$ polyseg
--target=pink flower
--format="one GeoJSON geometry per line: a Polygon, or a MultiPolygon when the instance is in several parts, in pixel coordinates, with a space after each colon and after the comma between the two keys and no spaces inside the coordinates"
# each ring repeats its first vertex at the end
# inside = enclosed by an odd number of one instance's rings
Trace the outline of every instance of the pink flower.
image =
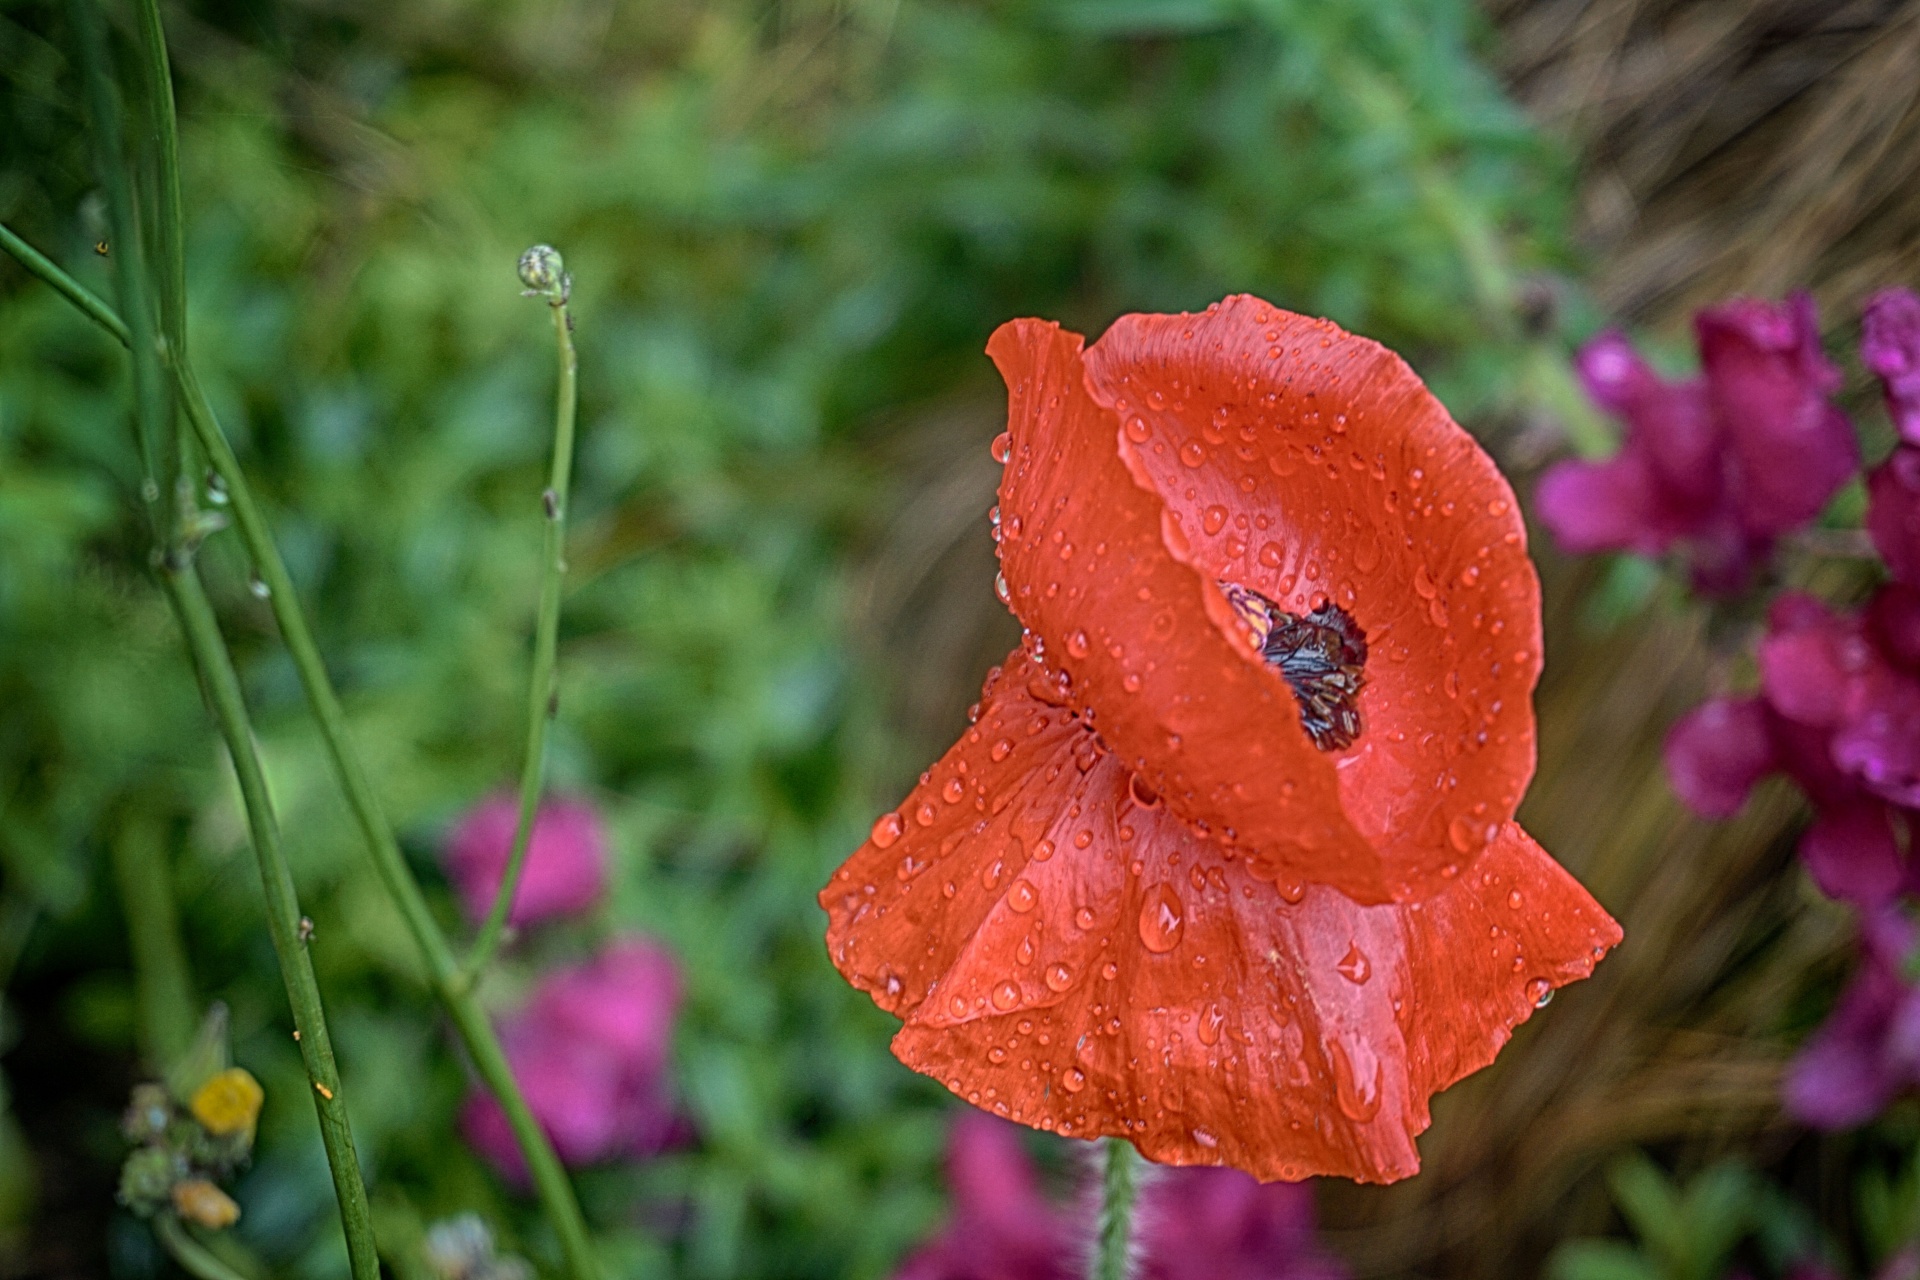
{"type": "Polygon", "coordinates": [[[1920,445],[1920,298],[1905,288],[1883,289],[1870,300],[1863,315],[1861,354],[1863,363],[1882,380],[1889,415],[1904,442],[1920,445]]]}
{"type": "MultiPolygon", "coordinates": [[[[947,1226],[903,1264],[893,1280],[1074,1280],[1083,1273],[1092,1235],[1091,1204],[1083,1200],[1074,1211],[1054,1207],[1043,1193],[1016,1126],[975,1110],[957,1115],[949,1140],[948,1175],[955,1208],[947,1226]]],[[[1137,1208],[1136,1236],[1142,1280],[1345,1280],[1346,1270],[1321,1249],[1315,1240],[1311,1191],[1302,1183],[1260,1183],[1245,1173],[1229,1168],[1183,1167],[1152,1172],[1137,1208]]]]}
{"type": "Polygon", "coordinates": [[[1775,600],[1758,654],[1761,697],[1710,700],[1684,718],[1668,737],[1666,763],[1673,786],[1687,804],[1705,817],[1726,818],[1737,812],[1758,779],[1778,769],[1795,779],[1815,809],[1815,820],[1799,842],[1802,861],[1823,893],[1868,909],[1889,902],[1907,887],[1909,873],[1902,841],[1920,804],[1920,678],[1908,666],[1912,603],[1897,585],[1885,588],[1860,615],[1840,616],[1810,596],[1788,592],[1775,600]]]}
{"type": "Polygon", "coordinates": [[[1903,972],[1915,944],[1915,926],[1896,912],[1887,911],[1868,916],[1863,932],[1864,960],[1830,1017],[1801,1050],[1790,1065],[1783,1089],[1788,1111],[1804,1123],[1824,1130],[1854,1127],[1875,1116],[1901,1091],[1920,1082],[1920,990],[1903,972]]]}
{"type": "MultiPolygon", "coordinates": [[[[682,988],[674,958],[650,941],[631,939],[615,945],[587,964],[558,970],[543,979],[525,1007],[502,1025],[501,1036],[508,1061],[530,1107],[564,1163],[575,1166],[653,1155],[669,1142],[679,1126],[671,1102],[667,1065],[673,1023],[682,988]]],[[[504,1114],[491,1095],[476,1087],[463,1108],[460,1125],[470,1144],[510,1179],[524,1186],[527,1174],[504,1114]]]]}
{"type": "Polygon", "coordinates": [[[1653,556],[1682,551],[1698,589],[1710,595],[1741,590],[1778,535],[1809,523],[1859,465],[1858,444],[1846,418],[1828,400],[1840,376],[1820,351],[1812,300],[1801,293],[1778,305],[1743,298],[1699,312],[1694,319],[1703,372],[1699,377],[1671,382],[1660,378],[1617,331],[1603,334],[1578,353],[1577,367],[1591,400],[1626,424],[1622,448],[1607,461],[1563,461],[1543,476],[1538,493],[1540,515],[1562,546],[1576,554],[1618,549],[1653,556]]]}
{"type": "MultiPolygon", "coordinates": [[[[508,920],[517,927],[587,911],[597,904],[604,890],[607,871],[606,836],[598,813],[584,801],[555,797],[542,804],[535,821],[523,870],[508,920]]],[[[476,805],[459,821],[445,849],[445,862],[469,919],[484,920],[495,898],[511,852],[518,815],[518,797],[504,791],[493,794],[476,805]]]]}

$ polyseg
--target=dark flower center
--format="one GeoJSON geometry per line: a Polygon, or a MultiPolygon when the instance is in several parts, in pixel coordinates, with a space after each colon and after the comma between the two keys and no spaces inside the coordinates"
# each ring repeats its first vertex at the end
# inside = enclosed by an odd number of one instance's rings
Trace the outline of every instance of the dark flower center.
{"type": "Polygon", "coordinates": [[[1344,750],[1358,740],[1363,728],[1357,701],[1366,679],[1364,669],[1368,652],[1366,635],[1350,613],[1329,601],[1303,616],[1288,612],[1258,592],[1229,583],[1221,584],[1231,604],[1252,626],[1265,660],[1277,668],[1295,695],[1304,728],[1316,747],[1324,751],[1344,750]]]}

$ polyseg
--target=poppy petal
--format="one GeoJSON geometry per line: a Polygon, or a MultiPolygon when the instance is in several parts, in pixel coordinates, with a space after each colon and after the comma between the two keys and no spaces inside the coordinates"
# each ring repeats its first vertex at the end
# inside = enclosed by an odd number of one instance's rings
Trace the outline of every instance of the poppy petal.
{"type": "Polygon", "coordinates": [[[1068,678],[1065,691],[1083,705],[1097,703],[1099,730],[1151,784],[1191,819],[1210,822],[1262,850],[1272,878],[1327,881],[1376,900],[1389,896],[1389,880],[1377,855],[1342,814],[1333,762],[1311,745],[1290,688],[1263,660],[1217,587],[1174,557],[1165,505],[1136,481],[1120,458],[1120,422],[1086,392],[1081,338],[1047,322],[1020,320],[1001,326],[986,348],[1009,385],[1010,454],[1000,491],[1002,537],[999,552],[1014,611],[1041,641],[1044,658],[1068,678]]]}
{"type": "Polygon", "coordinates": [[[893,1044],[898,1057],[983,1108],[1071,1136],[1124,1135],[1161,1163],[1236,1165],[1268,1180],[1328,1173],[1386,1182],[1418,1168],[1412,1137],[1427,1126],[1429,1095],[1485,1064],[1547,991],[1588,974],[1619,929],[1518,827],[1508,823],[1473,870],[1424,903],[1364,907],[1326,886],[1283,891],[1257,878],[1231,846],[1198,835],[1077,717],[1049,703],[1044,667],[1019,650],[990,681],[979,720],[823,891],[831,951],[845,976],[907,1022],[893,1044]]]}
{"type": "Polygon", "coordinates": [[[1493,464],[1399,358],[1374,342],[1239,296],[1198,315],[1124,316],[1081,359],[1075,337],[1030,321],[1003,327],[988,348],[1009,381],[1012,458],[1001,492],[1002,511],[1023,517],[1023,536],[1000,543],[1015,608],[1099,717],[1101,733],[1187,818],[1232,835],[1264,879],[1331,884],[1363,902],[1414,898],[1440,890],[1510,818],[1534,766],[1532,691],[1540,665],[1538,586],[1511,491],[1493,464]],[[1359,705],[1367,729],[1350,750],[1322,753],[1306,738],[1285,681],[1256,654],[1248,627],[1217,588],[1223,579],[1254,589],[1299,615],[1330,599],[1357,618],[1373,653],[1359,705]]]}

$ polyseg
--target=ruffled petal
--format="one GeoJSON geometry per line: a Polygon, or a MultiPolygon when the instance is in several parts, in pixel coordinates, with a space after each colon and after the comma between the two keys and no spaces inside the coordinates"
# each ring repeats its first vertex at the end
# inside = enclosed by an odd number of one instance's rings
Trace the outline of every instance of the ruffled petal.
{"type": "Polygon", "coordinates": [[[1009,458],[1000,490],[1002,566],[1014,612],[1044,643],[1045,658],[1070,679],[1065,696],[1094,711],[1101,734],[1190,819],[1208,822],[1261,850],[1270,878],[1329,882],[1376,901],[1391,895],[1391,879],[1374,850],[1343,815],[1334,765],[1306,737],[1291,690],[1248,644],[1217,587],[1171,554],[1168,539],[1178,537],[1159,500],[1136,483],[1119,457],[1120,422],[1088,395],[1083,376],[1082,339],[1050,323],[1022,319],[1000,327],[987,346],[1009,387],[1009,458]]]}
{"type": "Polygon", "coordinates": [[[1413,1173],[1431,1094],[1486,1063],[1549,990],[1584,976],[1620,935],[1609,917],[1517,827],[1508,823],[1475,868],[1423,903],[1361,907],[1329,887],[1304,888],[1289,896],[1255,876],[1231,847],[1197,836],[1086,728],[1028,688],[1042,668],[1018,652],[987,689],[980,720],[908,798],[905,822],[883,817],[876,833],[821,896],[831,916],[828,945],[845,975],[907,1021],[893,1044],[899,1058],[986,1110],[1074,1136],[1124,1135],[1161,1163],[1237,1165],[1267,1180],[1331,1173],[1382,1182],[1413,1173]]]}
{"type": "Polygon", "coordinates": [[[1490,461],[1392,352],[1332,326],[1237,296],[1200,315],[1124,316],[1085,356],[1082,396],[1078,339],[1030,321],[1004,327],[989,348],[1010,383],[1012,458],[1002,492],[1004,566],[1021,619],[1042,637],[1109,742],[1185,816],[1231,836],[1267,879],[1332,884],[1363,901],[1431,894],[1481,851],[1514,809],[1534,766],[1531,694],[1540,664],[1538,587],[1511,492],[1490,461]],[[1249,630],[1217,589],[1222,580],[1253,588],[1299,615],[1330,599],[1356,617],[1372,650],[1360,708],[1366,730],[1350,750],[1323,754],[1306,737],[1286,683],[1257,656],[1249,630]]]}

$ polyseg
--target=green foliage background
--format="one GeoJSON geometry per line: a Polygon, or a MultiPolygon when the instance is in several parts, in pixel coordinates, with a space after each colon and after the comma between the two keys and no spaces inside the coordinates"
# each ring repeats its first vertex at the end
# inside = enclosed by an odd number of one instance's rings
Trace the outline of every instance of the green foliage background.
{"type": "MultiPolygon", "coordinates": [[[[1096,333],[1119,311],[1191,308],[1244,289],[1399,346],[1472,426],[1500,423],[1551,394],[1514,315],[1524,279],[1564,265],[1567,168],[1508,104],[1482,64],[1484,35],[1467,0],[849,0],[196,2],[168,13],[182,100],[194,343],[202,375],[266,500],[389,810],[452,922],[435,855],[452,818],[516,771],[553,375],[544,309],[519,297],[512,263],[535,240],[559,245],[577,279],[583,426],[552,777],[603,806],[617,835],[617,883],[601,919],[523,943],[488,994],[506,1009],[538,968],[619,931],[657,934],[683,957],[691,986],[675,1054],[694,1141],[656,1163],[584,1173],[582,1195],[617,1275],[878,1277],[938,1220],[945,1095],[886,1054],[890,1024],[827,965],[813,892],[915,770],[888,724],[889,691],[915,678],[913,655],[876,652],[850,602],[852,573],[902,499],[886,446],[913,413],[996,386],[980,347],[1002,319],[1038,313],[1096,333]]],[[[264,1079],[269,1098],[239,1237],[280,1275],[334,1277],[345,1264],[234,795],[164,605],[144,571],[122,353],[9,262],[0,262],[0,960],[7,982],[9,1127],[0,1138],[0,1190],[17,1256],[135,1277],[162,1267],[141,1229],[110,1208],[115,1113],[136,1074],[143,1022],[110,855],[116,845],[165,848],[197,998],[232,1006],[238,1059],[264,1079]]],[[[473,1208],[538,1261],[552,1252],[535,1216],[451,1136],[466,1075],[346,818],[232,533],[203,552],[254,702],[392,1264],[405,1275],[420,1223],[473,1208]]],[[[0,218],[110,295],[68,37],[57,6],[0,2],[0,218]]]]}

